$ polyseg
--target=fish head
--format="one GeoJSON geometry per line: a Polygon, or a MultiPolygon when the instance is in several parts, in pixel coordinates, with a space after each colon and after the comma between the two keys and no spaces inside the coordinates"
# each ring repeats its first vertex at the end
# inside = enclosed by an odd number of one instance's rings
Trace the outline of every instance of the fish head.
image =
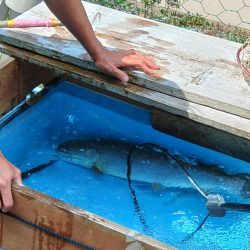
{"type": "Polygon", "coordinates": [[[80,140],[72,140],[64,142],[57,147],[57,155],[58,153],[60,159],[64,161],[79,165],[90,168],[97,162],[98,158],[98,153],[96,149],[94,144],[88,141],[80,140]]]}

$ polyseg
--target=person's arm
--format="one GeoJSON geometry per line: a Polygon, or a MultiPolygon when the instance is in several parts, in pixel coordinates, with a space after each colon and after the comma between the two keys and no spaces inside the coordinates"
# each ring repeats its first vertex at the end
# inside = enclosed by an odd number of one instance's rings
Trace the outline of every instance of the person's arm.
{"type": "Polygon", "coordinates": [[[118,51],[110,51],[104,48],[98,40],[95,35],[86,13],[84,8],[80,0],[45,0],[45,2],[50,9],[57,17],[68,29],[76,38],[83,46],[87,51],[98,68],[114,76],[124,82],[128,82],[128,75],[118,68],[123,67],[134,67],[142,69],[146,73],[153,76],[154,70],[159,70],[159,67],[154,64],[152,60],[141,54],[133,50],[125,51],[122,50],[118,51]]]}
{"type": "Polygon", "coordinates": [[[3,212],[7,212],[8,211],[12,208],[13,204],[13,200],[11,191],[11,187],[12,181],[14,181],[18,184],[22,184],[21,173],[19,169],[14,166],[9,162],[7,160],[0,151],[0,200],[0,208],[3,212]]]}

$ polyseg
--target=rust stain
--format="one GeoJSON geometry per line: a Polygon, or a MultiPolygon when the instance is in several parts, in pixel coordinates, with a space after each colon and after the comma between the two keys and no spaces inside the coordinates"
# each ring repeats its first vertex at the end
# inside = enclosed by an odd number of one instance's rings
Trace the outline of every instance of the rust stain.
{"type": "MultiPolygon", "coordinates": [[[[67,243],[64,241],[56,238],[39,230],[35,229],[34,232],[32,242],[32,249],[37,249],[41,250],[45,249],[50,250],[60,250],[64,248],[67,243]]],[[[45,217],[42,217],[38,216],[38,212],[36,210],[35,213],[35,220],[34,222],[39,225],[49,229],[67,236],[71,236],[72,234],[73,227],[72,226],[72,222],[71,224],[67,222],[63,223],[64,222],[59,222],[55,223],[55,222],[50,220],[45,217]],[[65,225],[65,230],[64,227],[64,223],[65,225]]],[[[70,221],[73,219],[69,219],[70,221]]]]}
{"type": "Polygon", "coordinates": [[[68,212],[67,218],[68,216],[68,219],[66,223],[65,223],[67,231],[64,232],[66,232],[68,236],[72,236],[73,232],[73,214],[69,213],[68,212]]]}
{"type": "MultiPolygon", "coordinates": [[[[50,250],[57,249],[54,247],[53,246],[57,245],[58,239],[51,236],[47,236],[47,246],[48,250],[50,250]]],[[[49,224],[49,228],[55,231],[54,222],[50,221],[47,221],[49,222],[45,224],[49,224]]],[[[48,225],[44,225],[47,227],[48,227],[48,225]]],[[[59,247],[58,249],[60,249],[59,247]]]]}
{"type": "Polygon", "coordinates": [[[124,41],[121,40],[117,38],[115,38],[109,35],[100,33],[96,33],[97,37],[100,38],[104,39],[106,44],[112,47],[121,49],[126,50],[132,49],[133,47],[133,46],[128,44],[124,41]]]}
{"type": "Polygon", "coordinates": [[[164,52],[165,52],[165,49],[163,47],[157,46],[153,46],[152,49],[157,51],[164,52]]]}
{"type": "MultiPolygon", "coordinates": [[[[36,249],[36,242],[38,231],[37,230],[33,230],[32,245],[32,249],[36,249]]],[[[38,218],[38,214],[37,210],[34,210],[35,220],[34,218],[34,223],[37,224],[38,218]]]]}
{"type": "Polygon", "coordinates": [[[156,27],[160,25],[156,23],[151,21],[138,18],[126,18],[126,23],[138,26],[156,27]]]}
{"type": "MultiPolygon", "coordinates": [[[[108,29],[103,28],[102,31],[103,32],[105,32],[105,34],[102,33],[102,35],[106,35],[106,37],[115,38],[126,41],[127,40],[131,38],[135,38],[141,36],[141,35],[145,35],[149,34],[149,32],[142,30],[133,30],[129,31],[126,33],[124,33],[108,29]]],[[[101,33],[97,33],[95,34],[99,34],[101,33]]]]}
{"type": "Polygon", "coordinates": [[[55,28],[55,33],[49,37],[54,38],[60,40],[66,40],[75,41],[76,39],[66,28],[62,27],[55,27],[54,30],[55,28]]]}
{"type": "MultiPolygon", "coordinates": [[[[34,230],[37,231],[38,237],[38,248],[39,250],[43,250],[44,240],[44,235],[43,235],[44,233],[39,230],[34,230]]],[[[44,224],[44,218],[41,218],[41,222],[37,224],[40,224],[38,225],[44,224]]]]}
{"type": "Polygon", "coordinates": [[[132,30],[130,31],[126,34],[130,37],[137,37],[142,35],[146,35],[150,33],[149,32],[142,30],[132,30]]]}
{"type": "Polygon", "coordinates": [[[230,66],[239,67],[239,65],[235,62],[229,60],[223,59],[216,59],[217,62],[229,65],[230,66]]]}
{"type": "Polygon", "coordinates": [[[100,38],[107,39],[113,38],[111,36],[103,33],[95,32],[96,36],[100,38]]]}
{"type": "Polygon", "coordinates": [[[158,46],[163,47],[173,47],[176,45],[173,43],[165,40],[159,39],[151,36],[147,37],[153,40],[157,43],[158,46]]]}

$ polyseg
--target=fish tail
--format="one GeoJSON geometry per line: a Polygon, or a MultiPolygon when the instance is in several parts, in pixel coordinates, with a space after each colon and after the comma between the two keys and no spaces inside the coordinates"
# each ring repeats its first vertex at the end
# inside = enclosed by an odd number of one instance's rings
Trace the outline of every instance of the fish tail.
{"type": "Polygon", "coordinates": [[[241,192],[241,196],[245,198],[246,199],[250,198],[250,177],[249,175],[245,175],[247,176],[244,176],[244,182],[241,192]]]}

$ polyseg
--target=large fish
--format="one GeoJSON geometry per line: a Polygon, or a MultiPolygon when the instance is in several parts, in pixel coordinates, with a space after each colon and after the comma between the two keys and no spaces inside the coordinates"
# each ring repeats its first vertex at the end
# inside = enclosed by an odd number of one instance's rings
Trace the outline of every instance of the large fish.
{"type": "MultiPolygon", "coordinates": [[[[183,169],[180,165],[184,167],[195,182],[208,193],[213,192],[225,191],[229,194],[246,198],[250,196],[250,176],[241,174],[235,175],[230,175],[226,173],[218,167],[210,166],[199,163],[194,163],[177,158],[162,150],[155,146],[146,146],[142,147],[134,148],[131,155],[131,170],[130,179],[133,181],[138,181],[150,183],[154,186],[159,186],[188,189],[194,187],[185,174],[183,169]]],[[[126,142],[107,140],[70,140],[58,146],[57,152],[62,160],[88,168],[91,168],[98,171],[98,172],[122,178],[127,178],[128,165],[127,162],[129,152],[134,145],[126,142]]]]}

